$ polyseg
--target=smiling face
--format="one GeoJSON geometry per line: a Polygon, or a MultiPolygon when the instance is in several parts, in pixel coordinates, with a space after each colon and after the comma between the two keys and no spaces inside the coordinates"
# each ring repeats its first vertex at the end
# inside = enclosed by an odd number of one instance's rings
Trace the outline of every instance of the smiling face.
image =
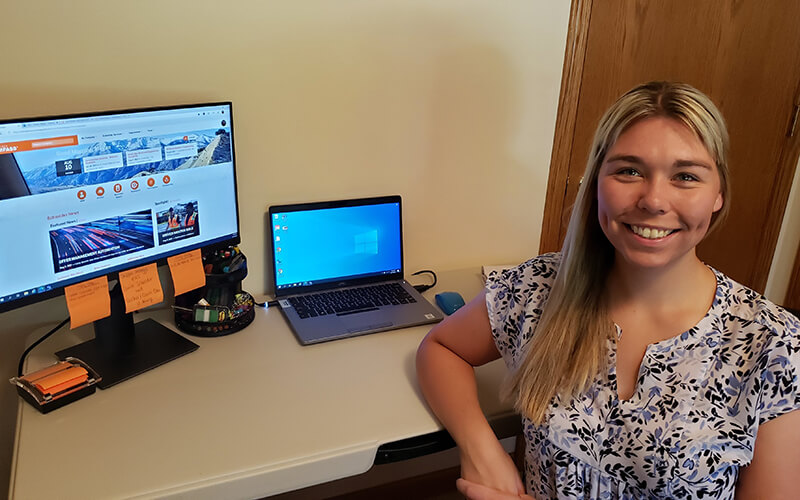
{"type": "Polygon", "coordinates": [[[715,161],[695,134],[683,124],[673,119],[662,117],[651,117],[636,123],[622,133],[606,154],[598,173],[597,186],[597,202],[599,223],[606,236],[615,249],[616,261],[643,268],[668,267],[689,259],[696,259],[695,247],[706,235],[713,214],[723,207],[723,199],[720,189],[720,178],[715,161]]]}

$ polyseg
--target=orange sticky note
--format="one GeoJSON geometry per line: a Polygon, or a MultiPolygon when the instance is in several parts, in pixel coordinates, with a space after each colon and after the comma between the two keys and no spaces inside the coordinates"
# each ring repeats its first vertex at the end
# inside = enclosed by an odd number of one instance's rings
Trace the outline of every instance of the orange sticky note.
{"type": "Polygon", "coordinates": [[[119,272],[119,280],[126,306],[126,314],[163,301],[163,292],[157,270],[157,264],[153,263],[148,265],[125,271],[119,272]]]}
{"type": "Polygon", "coordinates": [[[202,258],[200,248],[192,251],[167,258],[173,281],[175,295],[179,295],[206,285],[206,278],[202,262],[202,258]]]}
{"type": "Polygon", "coordinates": [[[102,276],[97,278],[65,287],[65,294],[67,305],[70,314],[71,330],[91,322],[110,316],[110,299],[107,276],[102,276]]]}

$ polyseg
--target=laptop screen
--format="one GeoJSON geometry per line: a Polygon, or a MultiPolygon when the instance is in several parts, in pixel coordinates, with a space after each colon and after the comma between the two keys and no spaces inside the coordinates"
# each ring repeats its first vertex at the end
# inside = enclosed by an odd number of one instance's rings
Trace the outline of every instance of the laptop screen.
{"type": "Polygon", "coordinates": [[[402,274],[402,240],[400,196],[395,196],[366,200],[354,200],[274,207],[270,211],[274,271],[276,291],[296,287],[306,287],[369,278],[402,274]]]}

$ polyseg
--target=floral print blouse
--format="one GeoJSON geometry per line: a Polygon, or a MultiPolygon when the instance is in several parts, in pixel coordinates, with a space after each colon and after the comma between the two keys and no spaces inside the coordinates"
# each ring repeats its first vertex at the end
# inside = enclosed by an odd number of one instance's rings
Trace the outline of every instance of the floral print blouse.
{"type": "MultiPolygon", "coordinates": [[[[759,425],[800,407],[800,323],[794,316],[755,292],[714,270],[717,281],[716,295],[709,312],[694,327],[680,335],[648,346],[640,369],[635,394],[628,400],[618,400],[616,384],[616,342],[608,339],[608,367],[585,393],[572,399],[552,398],[545,424],[538,426],[522,417],[526,441],[525,480],[527,491],[538,499],[616,499],[695,498],[733,499],[739,468],[750,463],[759,425]]],[[[531,259],[518,267],[490,277],[487,283],[487,303],[494,342],[511,371],[524,359],[525,345],[533,335],[560,262],[560,253],[550,253],[531,259]]]]}

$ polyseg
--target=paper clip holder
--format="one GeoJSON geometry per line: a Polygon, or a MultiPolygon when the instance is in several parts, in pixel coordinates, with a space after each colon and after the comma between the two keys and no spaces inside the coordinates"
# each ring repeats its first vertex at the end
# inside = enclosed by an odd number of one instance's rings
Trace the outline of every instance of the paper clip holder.
{"type": "Polygon", "coordinates": [[[47,413],[96,392],[96,383],[102,378],[94,370],[82,361],[76,358],[68,357],[63,361],[24,376],[11,378],[10,382],[16,386],[18,394],[26,401],[43,413],[47,413]]]}

